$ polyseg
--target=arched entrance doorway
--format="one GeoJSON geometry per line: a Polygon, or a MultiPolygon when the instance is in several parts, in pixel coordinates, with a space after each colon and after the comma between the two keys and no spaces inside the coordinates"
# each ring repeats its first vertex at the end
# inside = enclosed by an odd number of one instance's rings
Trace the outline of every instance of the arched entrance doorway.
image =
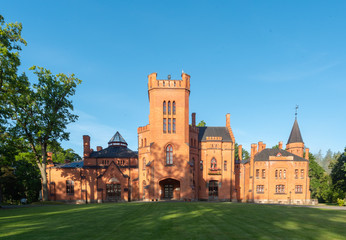
{"type": "Polygon", "coordinates": [[[171,178],[167,178],[167,179],[162,180],[159,182],[160,188],[160,199],[171,200],[179,200],[180,198],[180,181],[171,178]]]}
{"type": "Polygon", "coordinates": [[[213,180],[209,181],[209,200],[217,200],[218,198],[218,187],[219,185],[217,180],[213,180]]]}
{"type": "Polygon", "coordinates": [[[118,179],[114,178],[111,178],[106,185],[106,200],[109,201],[120,201],[121,199],[121,185],[118,179]]]}

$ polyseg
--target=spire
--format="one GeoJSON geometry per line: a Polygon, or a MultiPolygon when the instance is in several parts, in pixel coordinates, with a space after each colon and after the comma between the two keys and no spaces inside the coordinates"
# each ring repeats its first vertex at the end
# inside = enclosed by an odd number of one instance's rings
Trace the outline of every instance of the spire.
{"type": "Polygon", "coordinates": [[[300,130],[298,124],[297,119],[295,119],[295,121],[289,137],[287,144],[299,142],[303,143],[303,141],[300,130]]]}
{"type": "Polygon", "coordinates": [[[117,131],[114,136],[110,139],[108,143],[110,147],[111,146],[124,146],[126,147],[128,145],[126,141],[124,139],[120,134],[118,131],[117,131]]]}

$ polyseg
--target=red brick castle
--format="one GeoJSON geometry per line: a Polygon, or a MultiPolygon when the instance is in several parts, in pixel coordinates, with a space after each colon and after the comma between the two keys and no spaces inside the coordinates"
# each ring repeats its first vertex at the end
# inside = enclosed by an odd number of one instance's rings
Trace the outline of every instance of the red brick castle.
{"type": "Polygon", "coordinates": [[[267,149],[265,143],[251,144],[251,155],[249,159],[242,159],[242,145],[238,147],[239,158],[235,159],[235,140],[230,123],[230,114],[226,114],[225,125],[214,127],[196,127],[196,114],[192,112],[192,123],[189,122],[189,115],[190,76],[183,72],[181,80],[173,80],[169,79],[159,80],[156,73],[148,75],[148,90],[150,111],[148,124],[138,128],[138,152],[129,149],[125,140],[118,131],[108,142],[108,147],[104,149],[98,146],[95,152],[90,147],[90,136],[83,136],[84,156],[83,161],[55,165],[51,162],[47,171],[49,183],[50,199],[58,201],[89,202],[124,201],[138,200],[149,201],[157,201],[166,199],[191,201],[196,200],[210,200],[273,203],[310,204],[308,150],[304,144],[296,119],[284,151],[281,141],[277,149],[267,149]]]}

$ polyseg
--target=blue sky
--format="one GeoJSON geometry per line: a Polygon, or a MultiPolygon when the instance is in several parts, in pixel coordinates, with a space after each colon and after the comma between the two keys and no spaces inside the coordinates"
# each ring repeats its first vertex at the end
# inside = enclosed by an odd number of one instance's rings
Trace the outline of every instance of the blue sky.
{"type": "Polygon", "coordinates": [[[346,144],[346,1],[340,1],[97,1],[8,1],[1,2],[0,12],[7,22],[23,22],[23,36],[28,43],[21,53],[22,64],[20,71],[28,72],[29,66],[36,65],[50,69],[54,73],[73,73],[83,81],[73,98],[75,113],[80,116],[78,122],[69,125],[70,141],[62,143],[65,148],[73,148],[77,153],[82,154],[82,135],[90,135],[93,149],[100,145],[106,148],[108,141],[116,131],[120,132],[133,150],[137,150],[137,127],[148,124],[149,106],[147,92],[147,75],[156,71],[160,80],[171,74],[173,79],[180,79],[182,70],[191,76],[190,112],[197,112],[197,122],[204,120],[208,126],[225,126],[225,113],[231,113],[231,125],[237,142],[249,151],[251,143],[262,141],[269,147],[276,145],[279,141],[287,142],[294,120],[295,104],[299,105],[298,120],[304,142],[311,152],[316,153],[320,150],[343,151],[346,144]]]}

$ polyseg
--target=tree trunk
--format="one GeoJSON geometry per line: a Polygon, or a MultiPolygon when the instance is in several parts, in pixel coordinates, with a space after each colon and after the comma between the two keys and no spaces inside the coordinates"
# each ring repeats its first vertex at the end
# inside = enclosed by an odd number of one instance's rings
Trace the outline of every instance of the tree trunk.
{"type": "Polygon", "coordinates": [[[46,151],[46,146],[42,145],[41,152],[42,150],[42,163],[38,163],[38,164],[40,171],[41,175],[42,191],[42,200],[44,201],[48,201],[48,182],[47,178],[46,165],[47,161],[46,160],[47,156],[46,151]]]}

